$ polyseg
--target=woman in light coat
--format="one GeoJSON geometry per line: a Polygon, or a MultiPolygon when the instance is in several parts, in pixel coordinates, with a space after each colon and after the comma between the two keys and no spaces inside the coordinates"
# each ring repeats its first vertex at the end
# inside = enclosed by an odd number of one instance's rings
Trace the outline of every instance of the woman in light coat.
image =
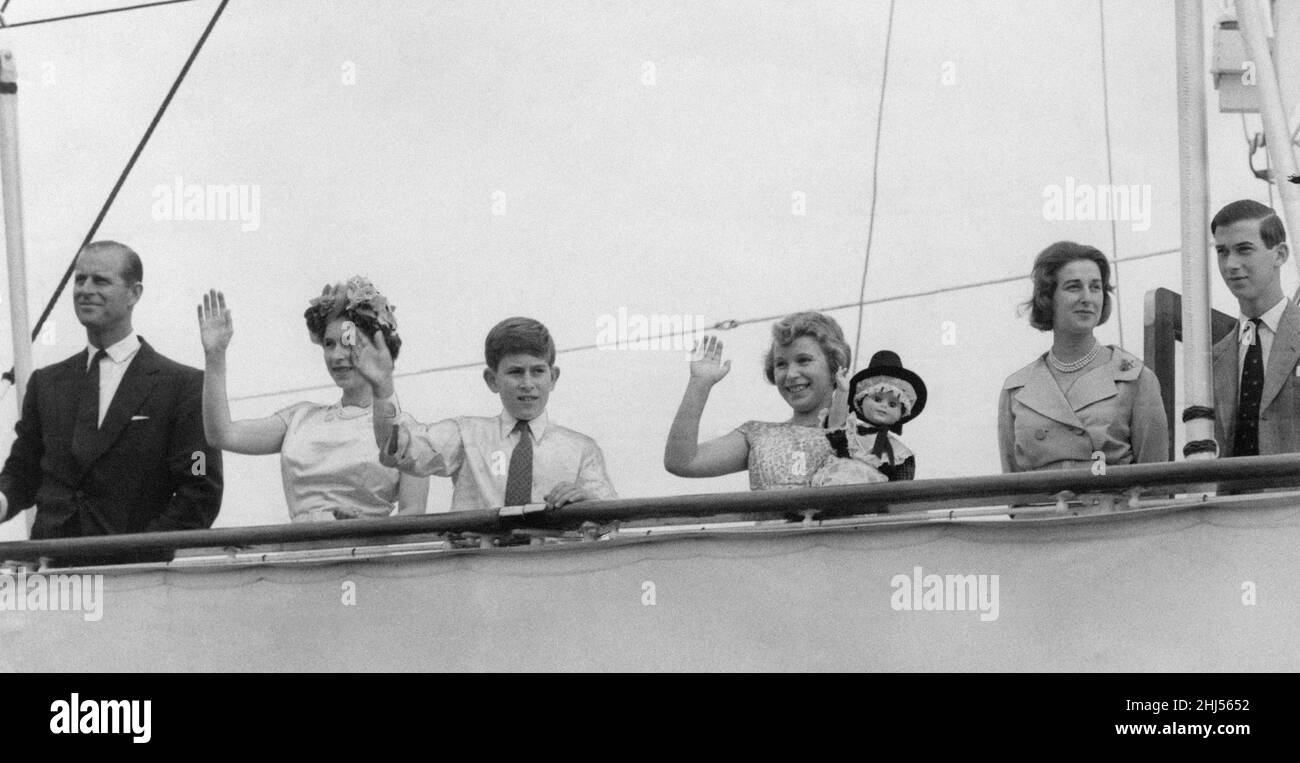
{"type": "Polygon", "coordinates": [[[1071,242],[1056,242],[1037,255],[1032,272],[1033,296],[1026,306],[1032,327],[1053,333],[1052,349],[1006,379],[999,402],[998,432],[1003,472],[1086,467],[1103,460],[1108,465],[1168,461],[1169,431],[1157,378],[1139,359],[1116,346],[1102,346],[1094,336],[1095,328],[1108,319],[1112,306],[1109,263],[1099,249],[1071,242]]]}

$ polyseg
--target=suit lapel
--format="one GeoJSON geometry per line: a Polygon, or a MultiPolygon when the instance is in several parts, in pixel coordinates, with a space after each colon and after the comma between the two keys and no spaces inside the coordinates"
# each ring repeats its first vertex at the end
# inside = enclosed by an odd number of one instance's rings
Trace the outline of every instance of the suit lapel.
{"type": "Polygon", "coordinates": [[[101,457],[118,439],[134,413],[138,411],[147,398],[157,380],[158,367],[155,351],[141,339],[141,347],[130,363],[116,391],[103,420],[83,458],[84,465],[88,466],[101,457]]]}
{"type": "Polygon", "coordinates": [[[1271,347],[1261,395],[1260,410],[1266,410],[1279,393],[1286,380],[1292,373],[1300,353],[1300,318],[1297,314],[1300,309],[1288,300],[1287,305],[1282,315],[1271,347]]]}
{"type": "Polygon", "coordinates": [[[1033,365],[1028,382],[1014,396],[1017,401],[1045,416],[1071,426],[1082,428],[1083,425],[1048,369],[1044,360],[1033,365]]]}
{"type": "MultiPolygon", "coordinates": [[[[1239,379],[1240,375],[1238,334],[1236,328],[1228,335],[1213,347],[1213,362],[1216,421],[1223,434],[1223,444],[1230,448],[1235,436],[1236,415],[1239,392],[1239,379]]],[[[1229,455],[1221,452],[1220,457],[1229,455]]]]}

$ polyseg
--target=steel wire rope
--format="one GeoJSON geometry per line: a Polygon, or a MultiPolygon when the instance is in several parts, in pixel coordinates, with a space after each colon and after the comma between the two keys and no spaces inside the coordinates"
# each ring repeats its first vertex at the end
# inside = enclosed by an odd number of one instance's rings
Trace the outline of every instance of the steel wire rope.
{"type": "MultiPolygon", "coordinates": [[[[131,10],[190,2],[195,0],[156,0],[151,2],[99,10],[13,23],[7,23],[4,28],[12,29],[22,27],[110,14],[131,10]]],[[[0,14],[8,7],[8,0],[6,0],[3,7],[0,7],[0,14]]]]}
{"type": "Polygon", "coordinates": [[[1119,255],[1118,248],[1115,191],[1113,172],[1113,163],[1108,83],[1108,73],[1106,61],[1106,46],[1104,0],[1098,0],[1099,21],[1101,79],[1103,102],[1103,123],[1105,139],[1107,174],[1107,182],[1109,189],[1109,207],[1107,216],[1110,220],[1112,262],[1114,263],[1114,308],[1112,312],[1116,316],[1120,349],[1125,348],[1120,293],[1119,255]]]}
{"type": "Polygon", "coordinates": [[[855,340],[852,357],[858,358],[862,331],[863,313],[862,302],[865,298],[870,256],[873,242],[877,204],[880,149],[886,91],[888,80],[888,69],[893,27],[895,0],[890,0],[882,64],[881,86],[877,112],[872,165],[871,188],[871,199],[868,220],[868,227],[858,301],[859,305],[855,340]]]}
{"type": "MultiPolygon", "coordinates": [[[[1026,275],[1017,275],[897,295],[810,309],[820,312],[829,312],[857,307],[932,296],[947,293],[1010,283],[1027,279],[1026,275]]],[[[328,383],[229,397],[231,403],[303,392],[334,388],[334,383],[328,383]]],[[[730,319],[717,322],[703,331],[727,331],[746,325],[775,320],[784,317],[785,313],[740,319],[730,319]]],[[[394,378],[410,377],[450,371],[480,368],[483,362],[475,361],[394,373],[394,378]]],[[[651,342],[678,337],[697,332],[684,330],[653,335],[637,339],[636,343],[651,342]]],[[[1180,249],[1174,248],[1121,258],[1126,262],[1179,253],[1180,249]]],[[[597,343],[558,349],[557,355],[597,349],[607,345],[597,343]]]]}
{"type": "MultiPolygon", "coordinates": [[[[117,196],[155,130],[230,0],[220,0],[220,3],[188,57],[112,188],[80,246],[78,252],[92,241],[117,196]]],[[[76,254],[72,259],[33,329],[31,339],[35,341],[75,270],[76,254]]],[[[12,384],[14,380],[14,372],[12,367],[1,377],[12,384]]],[[[166,0],[171,3],[183,0],[166,0]]]]}

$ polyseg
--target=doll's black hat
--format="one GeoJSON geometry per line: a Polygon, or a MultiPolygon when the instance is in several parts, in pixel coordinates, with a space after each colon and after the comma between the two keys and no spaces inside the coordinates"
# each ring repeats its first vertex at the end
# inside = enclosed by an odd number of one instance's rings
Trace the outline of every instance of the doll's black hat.
{"type": "Polygon", "coordinates": [[[873,355],[867,368],[854,375],[849,385],[849,395],[850,405],[859,418],[863,417],[859,401],[861,397],[881,389],[890,389],[900,393],[908,412],[891,429],[899,433],[903,424],[917,417],[923,411],[927,398],[926,385],[918,374],[904,368],[898,355],[894,351],[882,350],[873,355]]]}

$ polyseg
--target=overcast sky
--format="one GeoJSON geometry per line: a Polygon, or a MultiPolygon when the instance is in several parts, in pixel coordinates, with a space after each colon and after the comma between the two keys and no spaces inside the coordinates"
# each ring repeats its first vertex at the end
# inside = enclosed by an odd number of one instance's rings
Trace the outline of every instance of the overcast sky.
{"type": "MultiPolygon", "coordinates": [[[[882,116],[879,112],[889,3],[882,1],[465,2],[232,0],[99,231],[141,253],[147,275],[135,326],[162,354],[202,367],[194,307],[205,288],[222,288],[236,314],[229,387],[236,398],[319,384],[317,389],[243,400],[232,407],[237,417],[264,416],[300,400],[338,399],[300,315],[324,283],[364,273],[395,303],[404,342],[399,373],[467,363],[479,366],[400,378],[403,406],[425,420],[501,409],[481,379],[483,337],[501,317],[526,314],[547,323],[561,348],[591,345],[618,316],[739,321],[858,302],[876,173],[875,223],[865,296],[868,301],[1019,276],[1018,281],[869,305],[863,313],[861,362],[882,347],[895,350],[930,386],[930,404],[904,434],[924,478],[996,473],[995,404],[1002,380],[1051,343],[1016,314],[1034,254],[1053,241],[1072,238],[1125,258],[1179,248],[1173,2],[1104,2],[1105,56],[1097,1],[900,2],[895,10],[882,116]],[[1136,186],[1151,202],[1134,220],[1052,219],[1044,204],[1071,186],[1136,186]],[[212,221],[169,210],[176,185],[235,186],[246,208],[212,221]]],[[[0,31],[17,60],[29,303],[37,316],[218,2],[196,2],[0,31]]],[[[619,493],[630,496],[746,490],[746,476],[684,481],[662,470],[663,443],[688,375],[678,350],[584,350],[560,355],[561,379],[551,400],[552,419],[597,438],[619,493]]],[[[718,437],[749,419],[783,421],[790,412],[760,371],[771,320],[721,333],[733,371],[713,392],[700,434],[718,437]]],[[[227,456],[227,493],[218,526],[287,522],[277,457],[227,456]]],[[[1267,187],[1248,173],[1241,116],[1220,113],[1210,91],[1211,210],[1237,197],[1268,200],[1267,187]]],[[[1143,294],[1159,285],[1181,290],[1176,254],[1119,265],[1119,311],[1098,335],[1142,354],[1143,294]]],[[[34,347],[37,367],[59,361],[85,345],[65,292],[46,341],[34,347]]],[[[11,0],[4,18],[11,23],[130,3],[11,0]]],[[[5,454],[16,415],[12,391],[0,405],[5,454]]],[[[450,481],[435,479],[429,509],[447,510],[450,481]]],[[[859,327],[856,307],[833,311],[852,340],[859,327]]],[[[1235,314],[1235,302],[1214,275],[1214,305],[1235,314]]],[[[4,361],[10,363],[8,313],[2,311],[4,361]]]]}

